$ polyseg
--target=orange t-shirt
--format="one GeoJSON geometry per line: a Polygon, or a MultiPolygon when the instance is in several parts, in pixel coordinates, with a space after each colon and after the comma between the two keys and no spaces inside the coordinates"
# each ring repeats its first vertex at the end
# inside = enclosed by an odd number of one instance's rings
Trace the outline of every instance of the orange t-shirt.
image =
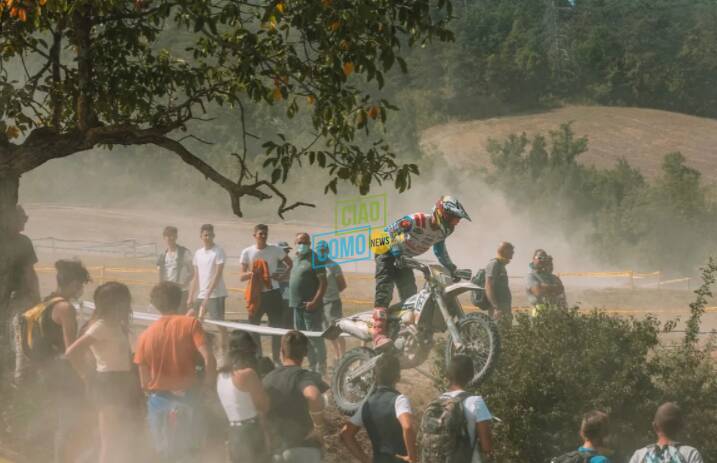
{"type": "Polygon", "coordinates": [[[195,318],[182,315],[165,315],[148,327],[140,336],[138,340],[134,360],[135,364],[143,364],[148,367],[150,376],[147,386],[147,390],[158,391],[174,391],[185,390],[191,387],[196,380],[195,366],[199,348],[205,344],[204,332],[200,322],[195,318]]]}

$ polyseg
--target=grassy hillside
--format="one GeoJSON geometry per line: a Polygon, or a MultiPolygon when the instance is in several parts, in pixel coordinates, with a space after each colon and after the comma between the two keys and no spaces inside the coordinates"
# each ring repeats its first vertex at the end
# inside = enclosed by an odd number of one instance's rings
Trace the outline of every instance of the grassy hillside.
{"type": "Polygon", "coordinates": [[[510,134],[525,132],[529,136],[554,130],[562,123],[572,121],[576,136],[588,136],[589,150],[579,158],[581,162],[609,168],[622,156],[649,178],[658,175],[664,154],[678,150],[687,158],[687,165],[700,170],[708,183],[717,180],[717,120],[658,110],[618,107],[582,106],[568,106],[547,112],[439,125],[426,130],[421,134],[421,147],[432,156],[445,156],[451,163],[469,168],[489,167],[490,163],[486,150],[488,139],[502,140],[510,134]]]}

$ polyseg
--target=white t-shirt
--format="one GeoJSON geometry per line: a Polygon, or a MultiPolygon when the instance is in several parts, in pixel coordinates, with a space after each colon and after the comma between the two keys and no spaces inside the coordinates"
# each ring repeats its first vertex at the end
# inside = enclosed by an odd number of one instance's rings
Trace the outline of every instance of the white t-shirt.
{"type": "MultiPolygon", "coordinates": [[[[492,416],[485,402],[481,396],[468,396],[463,402],[464,412],[467,423],[468,432],[470,437],[471,445],[475,445],[476,437],[476,423],[492,420],[492,416]]],[[[457,391],[450,391],[442,394],[441,398],[455,397],[465,391],[457,391]]]]}
{"type": "Polygon", "coordinates": [[[92,337],[95,341],[90,345],[90,349],[96,360],[96,370],[99,372],[122,371],[129,371],[131,366],[130,359],[130,346],[128,337],[123,331],[120,326],[114,326],[107,323],[103,320],[97,320],[87,329],[86,334],[92,337]]]}
{"type": "MultiPolygon", "coordinates": [[[[405,413],[413,414],[411,405],[409,399],[405,395],[401,394],[397,396],[395,403],[395,415],[398,420],[399,416],[405,413]]],[[[363,407],[361,406],[353,416],[351,417],[350,422],[358,427],[364,427],[362,415],[362,411],[363,407]]]]}
{"type": "Polygon", "coordinates": [[[219,280],[211,295],[207,294],[211,280],[216,274],[218,265],[225,263],[226,257],[224,252],[220,247],[215,244],[212,248],[208,249],[201,247],[194,253],[193,264],[197,269],[198,275],[199,292],[196,299],[227,297],[227,292],[224,281],[223,276],[219,280]]]}
{"type": "MultiPolygon", "coordinates": [[[[256,245],[253,245],[244,249],[240,256],[240,264],[248,264],[248,271],[251,271],[254,261],[258,259],[262,259],[267,262],[270,274],[276,273],[280,262],[286,257],[286,252],[278,246],[270,244],[268,244],[262,249],[258,249],[256,245]]],[[[271,279],[272,288],[264,288],[263,292],[279,288],[279,282],[273,278],[271,279]]]]}

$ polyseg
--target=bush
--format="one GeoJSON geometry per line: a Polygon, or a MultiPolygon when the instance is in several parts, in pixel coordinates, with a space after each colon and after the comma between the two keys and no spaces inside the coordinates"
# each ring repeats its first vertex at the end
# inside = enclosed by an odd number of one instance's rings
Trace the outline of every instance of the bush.
{"type": "Polygon", "coordinates": [[[717,369],[709,356],[713,344],[701,345],[696,340],[701,318],[717,268],[711,260],[703,272],[704,285],[696,291],[698,298],[691,306],[692,312],[684,339],[677,345],[667,345],[659,336],[675,328],[675,322],[662,323],[650,316],[640,320],[609,316],[596,310],[583,314],[575,308],[569,310],[547,309],[534,318],[521,314],[516,317],[517,323],[501,330],[503,348],[494,374],[476,391],[484,397],[493,414],[502,420],[495,428],[497,462],[547,462],[553,457],[574,449],[581,443],[578,432],[582,414],[594,408],[610,413],[611,429],[610,447],[614,450],[613,461],[627,461],[634,450],[655,441],[651,424],[657,406],[664,401],[678,401],[686,415],[687,429],[681,440],[698,448],[706,461],[717,461],[717,369]]]}

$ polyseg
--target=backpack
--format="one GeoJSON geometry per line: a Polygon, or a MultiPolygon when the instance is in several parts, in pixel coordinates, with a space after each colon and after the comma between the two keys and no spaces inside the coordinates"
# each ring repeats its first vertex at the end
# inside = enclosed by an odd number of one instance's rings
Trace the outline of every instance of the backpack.
{"type": "Polygon", "coordinates": [[[471,283],[472,283],[480,287],[481,289],[471,291],[471,303],[476,306],[483,310],[488,310],[491,306],[486,294],[485,290],[486,278],[486,272],[484,268],[478,270],[475,276],[471,279],[471,283]]]}
{"type": "Polygon", "coordinates": [[[640,463],[687,463],[686,460],[679,450],[680,444],[676,442],[663,448],[661,452],[656,444],[648,446],[648,450],[640,463]],[[669,457],[669,459],[665,459],[665,457],[669,457]]]}
{"type": "Polygon", "coordinates": [[[590,460],[594,457],[599,455],[596,454],[590,454],[582,453],[577,450],[575,450],[554,458],[552,459],[550,463],[590,463],[590,460]]]}
{"type": "Polygon", "coordinates": [[[421,419],[420,430],[422,446],[420,460],[425,462],[438,463],[470,463],[473,453],[473,447],[470,442],[464,411],[463,402],[469,395],[465,391],[455,397],[441,397],[429,403],[421,419]]]}
{"type": "Polygon", "coordinates": [[[28,359],[32,362],[40,363],[50,359],[60,352],[58,347],[53,345],[51,341],[45,336],[44,327],[46,311],[51,308],[57,303],[66,299],[60,297],[53,297],[36,305],[22,313],[17,315],[16,330],[16,342],[20,345],[17,346],[28,359]]]}

